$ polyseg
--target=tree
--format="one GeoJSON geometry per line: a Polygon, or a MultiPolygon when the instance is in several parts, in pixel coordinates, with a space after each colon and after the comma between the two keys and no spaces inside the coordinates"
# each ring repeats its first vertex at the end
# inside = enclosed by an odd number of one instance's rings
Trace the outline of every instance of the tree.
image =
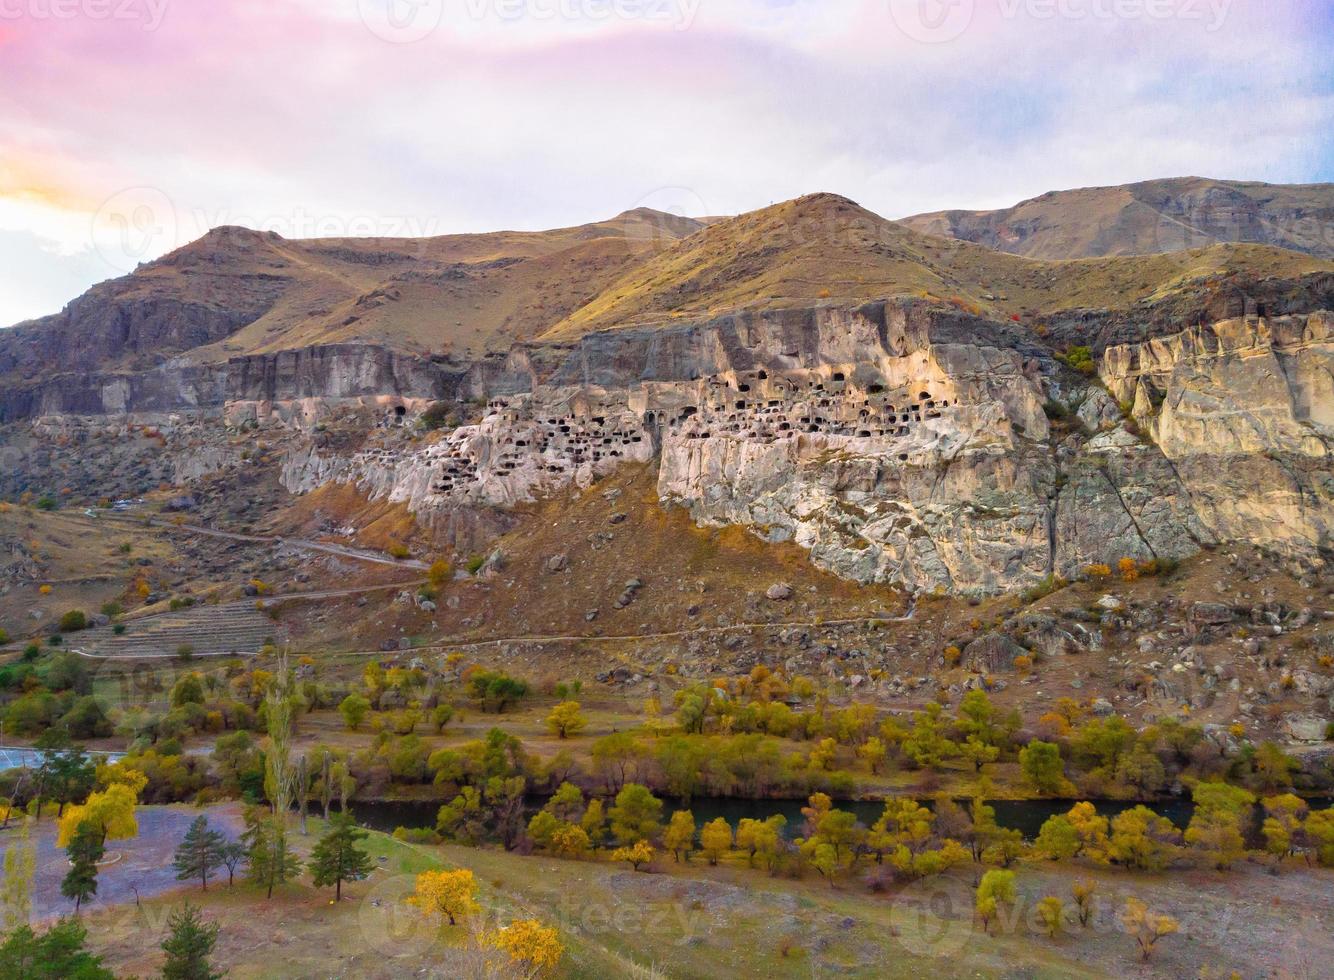
{"type": "Polygon", "coordinates": [[[707,857],[711,866],[716,866],[720,857],[731,849],[733,845],[733,830],[725,818],[719,817],[704,825],[701,831],[701,849],[707,857]]]}
{"type": "Polygon", "coordinates": [[[1275,868],[1279,867],[1284,857],[1294,853],[1300,840],[1305,837],[1303,826],[1309,811],[1309,804],[1291,793],[1264,799],[1263,808],[1266,815],[1262,827],[1267,852],[1275,857],[1275,868]]]}
{"type": "Polygon", "coordinates": [[[1147,961],[1153,953],[1157,943],[1162,937],[1175,933],[1179,930],[1179,924],[1174,918],[1167,914],[1152,912],[1141,900],[1130,896],[1121,915],[1121,921],[1127,933],[1135,938],[1140,950],[1142,960],[1147,961]]]}
{"type": "Polygon", "coordinates": [[[356,731],[365,719],[371,707],[370,702],[365,696],[356,693],[352,693],[345,697],[338,707],[347,728],[352,731],[356,731]]]}
{"type": "Polygon", "coordinates": [[[581,829],[585,832],[592,846],[597,846],[603,843],[606,837],[606,818],[602,799],[595,798],[590,800],[579,824],[581,829]]]}
{"type": "Polygon", "coordinates": [[[1180,835],[1170,820],[1155,813],[1147,807],[1140,805],[1116,815],[1111,822],[1112,831],[1107,846],[1107,855],[1117,863],[1136,870],[1162,871],[1176,854],[1180,835]]]}
{"type": "Polygon", "coordinates": [[[453,571],[452,567],[446,560],[438,559],[429,566],[427,577],[431,588],[437,592],[444,588],[452,579],[453,571]]]}
{"type": "Polygon", "coordinates": [[[297,856],[286,845],[285,832],[280,835],[277,815],[265,813],[258,808],[249,808],[246,813],[246,829],[242,836],[241,841],[246,850],[247,878],[253,883],[264,888],[268,897],[272,896],[274,887],[297,877],[300,872],[301,864],[297,856]]]}
{"type": "Polygon", "coordinates": [[[468,679],[469,690],[472,696],[480,701],[484,712],[493,709],[498,713],[502,713],[507,705],[523,698],[528,694],[528,683],[503,673],[484,670],[474,670],[468,679]]]}
{"type": "Polygon", "coordinates": [[[1166,781],[1166,771],[1161,761],[1143,739],[1135,744],[1134,748],[1120,759],[1116,767],[1116,776],[1122,783],[1135,789],[1142,795],[1152,794],[1160,790],[1166,781]]]}
{"type": "Polygon", "coordinates": [[[27,980],[115,980],[115,974],[101,966],[101,958],[85,951],[86,930],[77,919],[62,919],[40,936],[26,923],[7,933],[0,947],[0,977],[27,980]]]}
{"type": "Polygon", "coordinates": [[[985,691],[980,688],[974,688],[966,693],[960,701],[958,718],[956,724],[961,733],[967,737],[975,737],[985,745],[998,745],[999,735],[996,717],[996,710],[985,691]]]}
{"type": "Polygon", "coordinates": [[[659,831],[662,803],[645,787],[636,783],[627,783],[617,795],[614,804],[609,811],[612,833],[621,843],[630,844],[655,837],[659,831]]]}
{"type": "Polygon", "coordinates": [[[652,862],[654,855],[654,848],[645,840],[639,840],[634,844],[616,849],[611,855],[611,859],[618,862],[623,861],[630,863],[633,869],[637,871],[652,862]]]}
{"type": "Polygon", "coordinates": [[[1069,791],[1070,783],[1065,777],[1059,748],[1057,744],[1034,740],[1019,752],[1019,760],[1023,774],[1039,793],[1046,795],[1059,795],[1069,791]]]}
{"type": "Polygon", "coordinates": [[[27,926],[31,917],[32,903],[32,888],[35,871],[35,849],[30,838],[30,827],[28,818],[24,818],[21,826],[5,851],[4,862],[4,879],[0,894],[3,905],[3,921],[0,925],[0,931],[11,933],[20,927],[27,926]]]}
{"type": "Polygon", "coordinates": [[[1015,899],[1014,872],[995,869],[991,869],[984,874],[978,886],[976,894],[976,911],[982,922],[985,931],[989,932],[990,921],[997,915],[1001,906],[1013,903],[1015,899]]]}
{"type": "Polygon", "coordinates": [[[210,873],[223,863],[222,851],[227,839],[221,832],[210,829],[207,818],[201,815],[192,822],[175,853],[173,864],[177,880],[184,881],[196,878],[200,880],[202,890],[207,891],[207,881],[210,873]]]}
{"type": "Polygon", "coordinates": [[[94,896],[97,890],[97,862],[101,860],[105,852],[100,831],[93,823],[81,825],[66,848],[70,866],[61,884],[61,895],[75,901],[76,915],[83,902],[94,896]]]}
{"type": "Polygon", "coordinates": [[[228,887],[233,887],[236,868],[244,858],[246,853],[244,845],[240,841],[228,840],[223,844],[219,855],[222,865],[226,867],[229,875],[228,887]]]}
{"type": "Polygon", "coordinates": [[[1046,930],[1050,938],[1055,938],[1062,928],[1064,908],[1062,900],[1055,896],[1047,896],[1040,900],[1035,908],[1038,921],[1046,930]]]}
{"type": "Polygon", "coordinates": [[[579,826],[572,824],[565,824],[556,830],[551,837],[551,847],[553,852],[561,856],[577,859],[582,858],[590,849],[591,845],[587,833],[579,826]]]}
{"type": "Polygon", "coordinates": [[[407,900],[425,915],[430,917],[445,916],[452,927],[457,921],[481,910],[476,901],[477,885],[472,871],[467,868],[454,871],[427,871],[417,875],[414,894],[407,900]]]}
{"type": "MultiPolygon", "coordinates": [[[[128,839],[137,835],[138,829],[135,811],[138,790],[128,783],[114,782],[103,791],[91,793],[84,804],[69,807],[60,820],[56,846],[67,847],[81,826],[86,823],[96,829],[103,845],[110,840],[128,839]]],[[[144,778],[139,784],[140,788],[147,783],[144,778]]]]}
{"type": "Polygon", "coordinates": [[[960,753],[966,761],[972,764],[976,772],[981,772],[984,765],[996,761],[999,755],[999,748],[984,742],[976,735],[969,735],[965,741],[960,747],[960,753]]]}
{"type": "Polygon", "coordinates": [[[696,822],[690,810],[675,810],[664,833],[663,846],[672,853],[676,861],[681,862],[683,855],[688,862],[690,852],[693,846],[696,832],[696,822]]]}
{"type": "Polygon", "coordinates": [[[160,946],[166,953],[162,976],[166,980],[220,980],[223,974],[213,972],[209,959],[216,943],[220,926],[216,923],[205,922],[201,917],[200,910],[187,902],[183,907],[173,912],[168,921],[169,935],[160,946]]]}
{"type": "Polygon", "coordinates": [[[571,736],[579,734],[587,725],[587,719],[581,714],[579,702],[567,701],[556,705],[546,719],[547,728],[560,739],[565,739],[571,736]]]}
{"type": "Polygon", "coordinates": [[[534,920],[513,921],[509,926],[490,933],[486,938],[487,944],[504,951],[509,955],[511,962],[526,980],[550,974],[560,962],[564,952],[557,930],[534,920]]]}
{"type": "Polygon", "coordinates": [[[1109,822],[1107,818],[1098,814],[1093,804],[1082,800],[1073,806],[1066,816],[1078,839],[1078,847],[1074,856],[1084,856],[1096,861],[1105,861],[1108,841],[1109,822]]]}
{"type": "Polygon", "coordinates": [[[1035,849],[1043,856],[1051,860],[1063,860],[1073,857],[1080,849],[1079,837],[1067,816],[1061,815],[1054,815],[1044,822],[1035,841],[1035,849]]]}
{"type": "Polygon", "coordinates": [[[1255,802],[1255,795],[1241,788],[1219,782],[1197,783],[1192,793],[1195,809],[1185,834],[1186,843],[1202,852],[1206,859],[1218,870],[1225,870],[1245,854],[1245,842],[1243,834],[1243,820],[1250,812],[1255,802]]]}
{"type": "Polygon", "coordinates": [[[333,884],[336,890],[335,901],[341,901],[341,884],[344,880],[355,881],[364,879],[373,867],[369,854],[357,846],[358,842],[367,838],[368,833],[355,825],[350,815],[341,812],[330,820],[328,828],[311,853],[311,866],[313,883],[317,888],[333,884]]]}
{"type": "Polygon", "coordinates": [[[1096,887],[1096,882],[1092,879],[1078,879],[1072,885],[1072,894],[1076,902],[1079,921],[1082,927],[1087,927],[1092,920],[1096,887]]]}
{"type": "Polygon", "coordinates": [[[941,717],[942,709],[939,703],[933,701],[928,704],[925,710],[915,716],[912,731],[903,741],[903,751],[919,768],[938,769],[945,759],[956,754],[959,748],[943,734],[944,723],[941,717]]]}
{"type": "Polygon", "coordinates": [[[887,755],[887,749],[883,741],[878,737],[872,736],[857,749],[857,754],[866,764],[871,774],[878,774],[883,765],[887,755]]]}

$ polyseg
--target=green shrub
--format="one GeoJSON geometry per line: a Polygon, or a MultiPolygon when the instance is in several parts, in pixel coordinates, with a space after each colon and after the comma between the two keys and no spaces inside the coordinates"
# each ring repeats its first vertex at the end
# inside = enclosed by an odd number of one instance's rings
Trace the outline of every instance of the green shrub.
{"type": "Polygon", "coordinates": [[[75,632],[87,628],[87,618],[83,610],[68,610],[61,618],[59,622],[59,627],[62,632],[75,632]]]}

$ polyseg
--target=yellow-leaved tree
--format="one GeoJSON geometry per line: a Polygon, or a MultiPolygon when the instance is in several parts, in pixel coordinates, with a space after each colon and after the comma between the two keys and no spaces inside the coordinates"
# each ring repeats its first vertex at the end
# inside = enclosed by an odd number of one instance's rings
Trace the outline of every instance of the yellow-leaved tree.
{"type": "Polygon", "coordinates": [[[129,770],[131,774],[140,778],[112,782],[103,790],[91,793],[84,804],[68,807],[59,821],[57,847],[67,848],[81,825],[89,824],[97,831],[103,844],[110,840],[124,840],[137,836],[138,830],[135,812],[139,793],[146,784],[144,774],[129,770]]]}
{"type": "Polygon", "coordinates": [[[487,944],[507,952],[512,963],[527,980],[551,974],[560,962],[564,952],[557,930],[536,920],[518,920],[504,928],[488,933],[485,938],[487,944]]]}
{"type": "Polygon", "coordinates": [[[473,872],[467,868],[454,871],[429,871],[419,874],[416,879],[414,894],[406,900],[427,916],[445,916],[450,925],[455,925],[459,919],[476,913],[479,909],[476,899],[477,888],[473,872]]]}

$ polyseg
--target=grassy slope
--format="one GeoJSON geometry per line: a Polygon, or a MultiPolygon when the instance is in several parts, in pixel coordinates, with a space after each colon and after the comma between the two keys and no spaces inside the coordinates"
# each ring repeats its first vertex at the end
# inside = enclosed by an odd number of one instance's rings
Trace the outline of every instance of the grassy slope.
{"type": "MultiPolygon", "coordinates": [[[[1219,975],[1313,974],[1311,965],[1330,953],[1330,871],[1293,867],[1276,879],[1257,867],[1242,866],[1227,874],[1187,871],[1154,876],[1029,861],[1017,865],[1018,914],[988,936],[972,921],[970,900],[977,869],[968,865],[947,876],[873,895],[853,876],[832,889],[818,878],[776,879],[746,867],[744,857],[733,853],[712,869],[699,856],[685,866],[662,856],[651,875],[601,861],[566,861],[455,846],[413,847],[374,833],[368,843],[377,868],[366,882],[347,884],[341,904],[303,880],[268,899],[248,886],[212,887],[206,895],[193,888],[88,916],[91,944],[118,973],[145,975],[159,968],[167,913],[188,897],[223,926],[214,964],[235,978],[351,976],[466,976],[458,958],[471,940],[463,926],[436,934],[400,904],[418,872],[435,867],[469,867],[477,877],[483,907],[501,921],[533,917],[559,927],[567,951],[557,975],[566,978],[645,977],[644,967],[656,966],[659,976],[801,978],[836,974],[851,977],[1193,977],[1206,968],[1219,975]],[[1092,928],[1073,926],[1055,940],[1041,934],[1029,917],[1038,898],[1050,894],[1067,897],[1076,876],[1095,879],[1101,907],[1092,928]],[[1116,927],[1115,913],[1132,894],[1179,918],[1182,933],[1164,939],[1151,964],[1139,964],[1133,941],[1116,927]],[[1291,943],[1264,940],[1291,935],[1291,943]]],[[[309,849],[321,826],[313,819],[310,837],[295,836],[300,850],[309,849]]]]}
{"type": "Polygon", "coordinates": [[[914,295],[957,301],[995,316],[1083,308],[1129,308],[1139,302],[1160,299],[1194,281],[1216,275],[1243,272],[1259,276],[1295,276],[1318,270],[1334,270],[1334,263],[1263,246],[1225,246],[1161,255],[1054,262],[1032,261],[968,243],[926,235],[880,217],[834,195],[820,193],[712,225],[637,266],[543,336],[565,341],[587,331],[716,314],[740,308],[769,309],[819,301],[845,303],[895,295],[914,295]]]}

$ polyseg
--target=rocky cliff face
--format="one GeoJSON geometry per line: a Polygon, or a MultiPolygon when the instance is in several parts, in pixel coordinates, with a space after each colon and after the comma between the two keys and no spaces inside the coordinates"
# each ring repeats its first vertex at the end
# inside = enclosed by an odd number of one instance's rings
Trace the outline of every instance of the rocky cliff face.
{"type": "Polygon", "coordinates": [[[906,302],[727,316],[708,323],[588,335],[569,347],[526,347],[450,381],[456,397],[492,388],[484,419],[406,452],[375,450],[338,456],[311,449],[289,458],[283,481],[296,493],[330,481],[355,483],[373,496],[405,501],[421,516],[452,527],[465,514],[506,507],[598,477],[626,461],[659,459],[658,491],[664,502],[686,506],[700,523],[745,525],[767,540],[796,540],[819,565],[859,581],[894,582],[910,589],[979,593],[1011,589],[1121,558],[1183,558],[1216,541],[1245,539],[1293,556],[1311,556],[1328,545],[1334,504],[1329,458],[1333,401],[1328,315],[1249,317],[1105,351],[1096,382],[1065,369],[1003,325],[906,302]]]}

